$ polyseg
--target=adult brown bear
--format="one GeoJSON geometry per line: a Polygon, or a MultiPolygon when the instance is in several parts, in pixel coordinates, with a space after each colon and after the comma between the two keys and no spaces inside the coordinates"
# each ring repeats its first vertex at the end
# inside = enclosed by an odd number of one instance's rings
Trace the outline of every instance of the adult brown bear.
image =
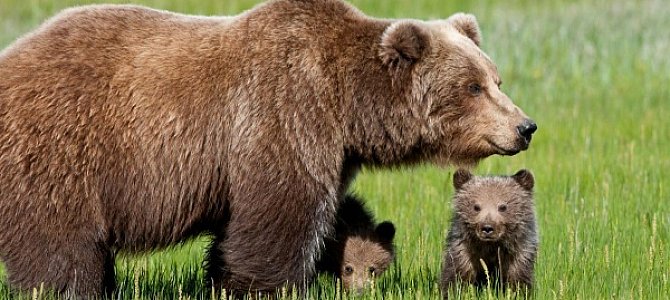
{"type": "Polygon", "coordinates": [[[188,16],[134,6],[86,6],[65,10],[0,53],[0,259],[5,263],[10,285],[24,290],[45,283],[47,287],[80,295],[96,296],[114,288],[113,258],[116,251],[141,252],[172,245],[209,230],[222,249],[216,281],[228,289],[271,290],[286,284],[302,286],[312,278],[323,239],[332,226],[338,203],[361,165],[389,166],[431,160],[446,164],[472,164],[492,154],[512,155],[527,148],[536,125],[499,90],[500,81],[494,64],[479,48],[479,28],[473,16],[458,14],[441,21],[374,19],[340,0],[273,0],[232,18],[188,16]]]}

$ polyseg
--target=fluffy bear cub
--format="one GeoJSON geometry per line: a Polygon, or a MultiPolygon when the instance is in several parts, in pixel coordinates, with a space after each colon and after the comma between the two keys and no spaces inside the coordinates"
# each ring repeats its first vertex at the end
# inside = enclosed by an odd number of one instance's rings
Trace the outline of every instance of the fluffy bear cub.
{"type": "Polygon", "coordinates": [[[395,230],[393,223],[386,221],[376,224],[371,213],[364,205],[361,199],[352,194],[348,194],[338,208],[334,234],[325,239],[325,249],[320,260],[316,266],[319,271],[333,274],[340,279],[345,289],[355,293],[359,294],[371,285],[375,277],[380,276],[390,265],[394,261],[395,252],[393,241],[395,230]]]}
{"type": "Polygon", "coordinates": [[[538,249],[538,236],[533,198],[534,178],[530,171],[522,170],[511,176],[473,176],[470,172],[461,169],[454,174],[453,183],[456,191],[453,200],[454,211],[450,230],[447,237],[446,248],[443,255],[443,264],[441,284],[445,298],[447,298],[448,290],[457,282],[472,284],[479,287],[489,285],[498,288],[502,287],[516,289],[526,292],[532,287],[534,265],[538,249]]]}

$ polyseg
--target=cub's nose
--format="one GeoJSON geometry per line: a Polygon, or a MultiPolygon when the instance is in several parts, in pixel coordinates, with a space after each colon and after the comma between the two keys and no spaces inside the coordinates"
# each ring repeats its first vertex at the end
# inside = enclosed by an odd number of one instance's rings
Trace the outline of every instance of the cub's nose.
{"type": "Polygon", "coordinates": [[[520,125],[517,128],[518,133],[528,141],[530,141],[533,133],[537,130],[537,126],[535,122],[533,120],[527,119],[520,125]]]}
{"type": "Polygon", "coordinates": [[[481,230],[484,234],[488,235],[491,235],[494,231],[494,229],[492,225],[483,225],[481,226],[481,230]]]}

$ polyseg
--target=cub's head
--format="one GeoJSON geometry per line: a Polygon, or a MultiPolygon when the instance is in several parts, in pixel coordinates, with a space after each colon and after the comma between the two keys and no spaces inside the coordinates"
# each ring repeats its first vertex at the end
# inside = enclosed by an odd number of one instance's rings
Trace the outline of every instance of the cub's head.
{"type": "Polygon", "coordinates": [[[480,48],[481,38],[479,26],[473,15],[458,13],[445,20],[423,22],[414,20],[397,21],[386,28],[381,40],[380,56],[393,78],[394,82],[409,87],[408,95],[422,121],[422,139],[433,152],[429,154],[432,159],[463,165],[475,164],[481,159],[494,154],[513,155],[527,149],[537,126],[501,89],[502,80],[499,75],[496,66],[480,48]]]}
{"type": "Polygon", "coordinates": [[[453,184],[456,190],[453,203],[457,219],[465,225],[469,234],[482,241],[493,242],[504,240],[509,236],[513,236],[521,225],[534,222],[534,208],[532,192],[534,185],[533,175],[528,170],[521,170],[511,176],[480,177],[474,176],[466,170],[461,169],[454,173],[453,184]]]}
{"type": "Polygon", "coordinates": [[[359,294],[371,285],[376,276],[380,276],[390,265],[394,259],[394,251],[393,240],[395,233],[395,226],[390,222],[386,221],[381,223],[375,228],[374,232],[368,236],[355,235],[347,237],[344,248],[342,263],[339,273],[343,285],[346,289],[359,294]]]}

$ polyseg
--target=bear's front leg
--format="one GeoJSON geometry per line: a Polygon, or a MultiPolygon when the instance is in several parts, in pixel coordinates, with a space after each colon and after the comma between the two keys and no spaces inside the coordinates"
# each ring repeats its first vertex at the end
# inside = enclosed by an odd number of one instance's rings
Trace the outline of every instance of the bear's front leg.
{"type": "Polygon", "coordinates": [[[533,286],[535,254],[536,249],[532,251],[521,251],[515,255],[507,271],[505,281],[508,287],[524,296],[531,294],[533,286]]]}
{"type": "Polygon", "coordinates": [[[452,289],[460,285],[474,284],[476,280],[476,270],[467,251],[462,243],[457,243],[456,238],[452,238],[448,243],[448,246],[444,254],[441,278],[441,286],[444,299],[448,299],[448,292],[456,292],[452,289]]]}
{"type": "Polygon", "coordinates": [[[216,287],[218,281],[228,292],[243,293],[251,291],[272,292],[284,286],[304,290],[315,274],[315,263],[320,254],[324,237],[331,229],[334,218],[337,198],[333,192],[329,193],[322,185],[312,184],[297,179],[275,183],[254,184],[254,192],[233,191],[230,204],[230,217],[222,242],[213,244],[209,254],[220,254],[224,258],[215,260],[210,257],[209,263],[219,264],[218,268],[212,265],[208,266],[208,272],[216,287]]]}
{"type": "Polygon", "coordinates": [[[218,291],[222,289],[223,278],[227,275],[224,257],[224,251],[225,227],[220,229],[220,231],[215,233],[215,236],[213,240],[210,244],[206,254],[205,255],[205,259],[203,264],[205,268],[205,283],[210,287],[218,291]]]}

